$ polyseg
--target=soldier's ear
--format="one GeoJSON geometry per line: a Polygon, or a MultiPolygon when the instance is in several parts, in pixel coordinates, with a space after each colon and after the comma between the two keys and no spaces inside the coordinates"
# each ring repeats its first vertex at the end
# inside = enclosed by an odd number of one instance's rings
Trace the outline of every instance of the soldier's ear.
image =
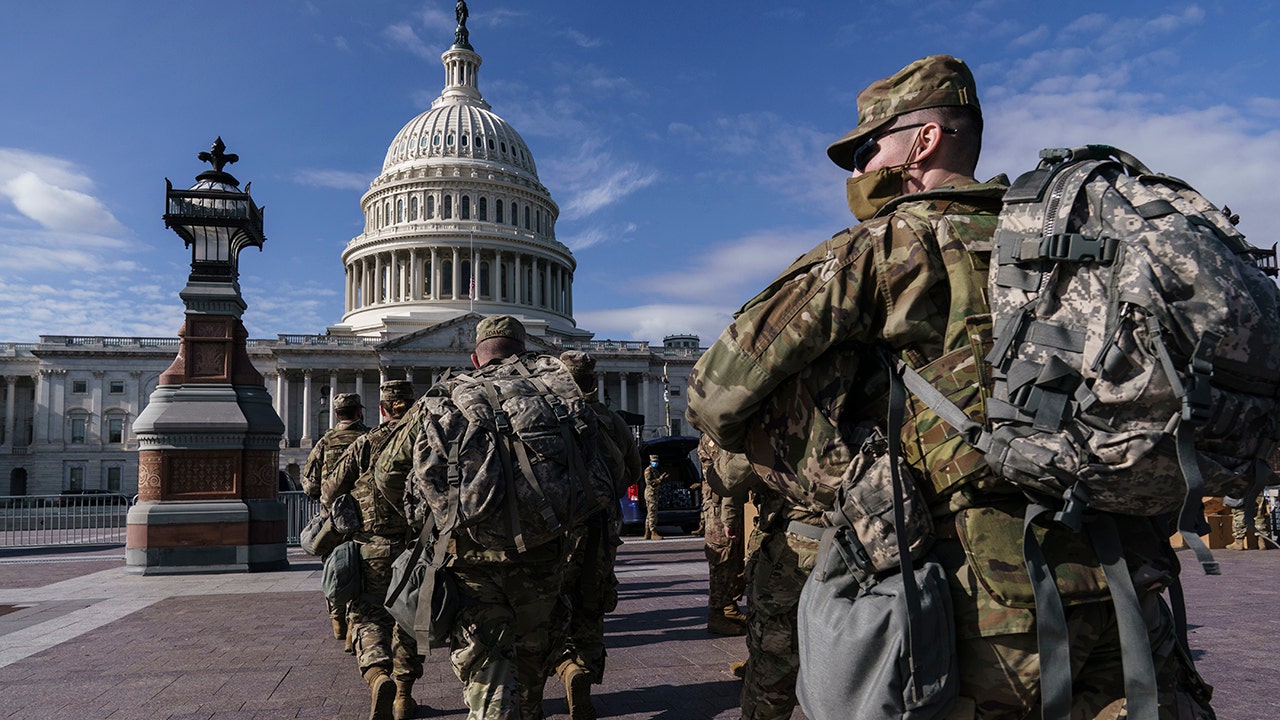
{"type": "Polygon", "coordinates": [[[473,364],[473,367],[477,369],[481,366],[479,362],[478,356],[473,352],[471,355],[471,360],[473,364]]]}

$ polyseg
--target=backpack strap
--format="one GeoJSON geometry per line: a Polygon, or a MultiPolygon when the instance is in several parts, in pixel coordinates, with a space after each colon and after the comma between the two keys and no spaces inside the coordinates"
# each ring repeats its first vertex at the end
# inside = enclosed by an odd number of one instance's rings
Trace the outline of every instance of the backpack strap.
{"type": "Polygon", "coordinates": [[[908,657],[911,673],[911,701],[908,706],[921,703],[925,697],[925,691],[921,688],[922,676],[917,661],[925,655],[924,644],[927,640],[912,627],[911,619],[921,615],[920,591],[915,578],[913,561],[906,532],[905,501],[906,494],[899,468],[901,433],[905,415],[906,395],[902,371],[895,366],[908,367],[886,352],[882,352],[881,356],[887,362],[891,380],[889,405],[887,421],[888,448],[894,497],[894,525],[903,583],[903,598],[907,607],[907,632],[906,645],[911,649],[908,657]]]}
{"type": "MultiPolygon", "coordinates": [[[[489,404],[493,411],[497,433],[497,447],[501,463],[505,490],[503,502],[507,506],[512,535],[518,553],[527,552],[527,547],[519,519],[518,499],[515,492],[515,475],[512,459],[514,455],[526,480],[534,492],[538,511],[552,531],[558,530],[561,525],[536,478],[525,446],[515,434],[507,413],[502,407],[500,394],[491,377],[485,377],[482,382],[489,404]]],[[[515,362],[516,367],[524,369],[524,363],[515,362]]]]}
{"type": "Polygon", "coordinates": [[[1127,717],[1133,720],[1158,720],[1159,708],[1155,670],[1146,621],[1123,554],[1114,516],[1107,513],[1099,513],[1089,518],[1087,526],[1089,536],[1105,575],[1115,609],[1124,678],[1127,717]]]}

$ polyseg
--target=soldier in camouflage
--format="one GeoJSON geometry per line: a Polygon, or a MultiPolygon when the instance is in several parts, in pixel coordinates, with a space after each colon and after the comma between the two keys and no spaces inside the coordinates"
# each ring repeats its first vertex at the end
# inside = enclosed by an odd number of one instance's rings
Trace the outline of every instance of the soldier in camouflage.
{"type": "Polygon", "coordinates": [[[657,532],[659,497],[659,489],[662,484],[670,480],[670,469],[662,463],[657,455],[652,455],[648,457],[649,463],[644,470],[644,495],[646,506],[646,513],[644,539],[662,540],[663,536],[657,532]]]}
{"type": "MultiPolygon", "coordinates": [[[[731,452],[745,452],[766,482],[809,510],[830,505],[833,483],[860,443],[848,434],[857,421],[883,418],[885,373],[877,373],[876,347],[888,348],[918,370],[950,353],[974,352],[967,319],[986,314],[986,261],[1007,181],[1003,176],[982,184],[973,179],[981,143],[982,118],[972,73],[960,59],[934,55],[912,63],[859,93],[859,125],[827,150],[833,162],[852,173],[846,188],[849,207],[861,224],[841,232],[800,258],[736,314],[733,322],[695,366],[689,379],[689,421],[731,452]],[[802,418],[804,425],[787,427],[786,416],[802,418]]],[[[946,465],[947,456],[933,455],[926,464],[907,447],[903,453],[930,480],[923,489],[931,504],[940,540],[934,548],[949,575],[957,627],[961,696],[950,718],[1025,718],[1038,707],[1040,686],[1034,609],[995,595],[977,578],[993,565],[968,562],[965,549],[1021,558],[1021,525],[1013,532],[994,520],[961,548],[957,518],[975,507],[986,520],[1003,514],[1020,523],[1021,496],[989,476],[948,485],[931,470],[946,465]]],[[[1124,691],[1113,607],[1105,593],[1067,607],[1072,660],[1079,658],[1071,716],[1113,718],[1123,711],[1124,691]]],[[[1158,594],[1173,572],[1164,567],[1138,582],[1156,664],[1161,718],[1208,718],[1208,689],[1175,650],[1174,631],[1158,594]]],[[[772,600],[767,590],[752,588],[749,609],[772,600]]],[[[1066,580],[1088,586],[1097,564],[1066,580]]],[[[1024,570],[1007,576],[1019,590],[1030,587],[1024,570]]],[[[1132,530],[1153,542],[1164,540],[1148,526],[1132,530]]],[[[959,441],[938,451],[963,456],[959,441]]],[[[771,556],[767,539],[760,548],[764,560],[771,556]]]]}
{"type": "MultiPolygon", "coordinates": [[[[508,549],[483,547],[463,532],[453,535],[453,558],[450,568],[462,600],[450,638],[450,663],[463,685],[469,720],[542,720],[542,701],[544,686],[564,645],[563,628],[555,621],[568,555],[568,542],[563,539],[552,540],[520,553],[508,549]]],[[[429,421],[423,403],[433,393],[434,387],[410,410],[375,463],[374,482],[379,486],[403,486],[413,469],[414,448],[424,423],[429,421]]],[[[471,359],[476,368],[526,352],[524,325],[511,315],[485,317],[477,325],[476,346],[471,359]]],[[[410,528],[415,535],[422,528],[410,528]]]]}
{"type": "MultiPolygon", "coordinates": [[[[565,685],[571,720],[594,720],[597,716],[589,698],[590,685],[602,683],[607,653],[604,642],[604,615],[616,608],[618,598],[615,565],[617,549],[620,544],[620,508],[615,498],[609,505],[589,517],[584,525],[571,533],[569,565],[566,569],[562,601],[566,630],[565,647],[556,666],[556,673],[565,685]]],[[[598,400],[595,372],[596,360],[589,352],[567,351],[559,357],[569,369],[599,421],[598,450],[606,458],[617,492],[640,481],[642,475],[642,465],[634,435],[623,419],[598,400]]]]}
{"type": "Polygon", "coordinates": [[[700,437],[697,451],[702,467],[702,517],[704,548],[709,570],[708,611],[708,633],[732,636],[744,634],[746,618],[738,605],[746,586],[744,571],[745,555],[745,536],[743,526],[744,496],[730,497],[717,494],[712,487],[718,483],[717,456],[723,453],[707,435],[700,437]]]}
{"type": "Polygon", "coordinates": [[[380,487],[373,480],[374,463],[414,401],[413,383],[400,380],[384,382],[380,389],[380,411],[383,422],[351,443],[332,472],[326,474],[321,490],[321,502],[328,507],[339,494],[350,493],[360,509],[361,527],[352,538],[360,547],[362,594],[349,604],[348,614],[358,666],[371,691],[371,718],[375,720],[402,720],[416,716],[417,705],[412,696],[414,681],[423,675],[423,659],[412,631],[398,626],[383,604],[391,582],[391,564],[408,546],[408,525],[403,513],[404,485],[380,487]]]}
{"type": "MultiPolygon", "coordinates": [[[[357,438],[370,430],[363,422],[363,408],[359,394],[348,393],[336,395],[333,406],[337,423],[313,447],[304,466],[302,481],[302,489],[307,496],[317,500],[321,498],[321,490],[324,476],[334,468],[348,446],[357,438]]],[[[352,644],[348,632],[348,621],[345,608],[338,608],[328,602],[334,638],[344,640],[348,651],[352,651],[352,644]]]]}

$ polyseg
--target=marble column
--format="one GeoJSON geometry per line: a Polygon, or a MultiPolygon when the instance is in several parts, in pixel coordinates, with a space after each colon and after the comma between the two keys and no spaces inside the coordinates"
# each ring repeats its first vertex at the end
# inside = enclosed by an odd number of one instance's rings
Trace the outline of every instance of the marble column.
{"type": "Polygon", "coordinates": [[[619,379],[620,388],[619,409],[622,410],[629,410],[627,401],[628,395],[627,376],[627,372],[619,372],[619,379]]]}
{"type": "Polygon", "coordinates": [[[13,438],[15,427],[14,417],[17,376],[4,376],[6,387],[6,395],[3,442],[0,445],[7,447],[11,447],[15,445],[13,438]]]}
{"type": "Polygon", "coordinates": [[[312,424],[312,370],[307,369],[303,371],[304,378],[302,412],[303,416],[302,421],[302,445],[305,447],[310,446],[314,440],[312,424]]]}
{"type": "Polygon", "coordinates": [[[329,391],[327,403],[329,411],[328,428],[333,428],[336,424],[336,418],[335,401],[338,394],[338,376],[336,370],[331,370],[329,376],[329,391]]]}

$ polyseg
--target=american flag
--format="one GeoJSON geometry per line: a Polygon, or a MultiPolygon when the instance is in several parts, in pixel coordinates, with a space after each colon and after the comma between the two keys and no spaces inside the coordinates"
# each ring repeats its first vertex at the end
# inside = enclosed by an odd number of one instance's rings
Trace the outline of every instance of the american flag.
{"type": "Polygon", "coordinates": [[[470,277],[469,286],[469,298],[472,300],[476,299],[476,293],[475,295],[476,286],[475,279],[474,275],[470,277]]]}

